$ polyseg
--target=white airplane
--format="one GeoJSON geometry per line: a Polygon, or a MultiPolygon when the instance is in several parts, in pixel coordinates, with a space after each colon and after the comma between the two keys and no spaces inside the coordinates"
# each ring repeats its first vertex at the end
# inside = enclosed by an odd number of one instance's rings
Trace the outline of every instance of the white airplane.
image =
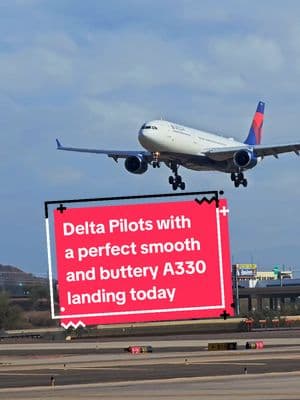
{"type": "Polygon", "coordinates": [[[255,112],[249,133],[244,143],[204,131],[190,128],[163,120],[155,120],[144,123],[138,133],[139,142],[147,151],[108,150],[65,147],[56,139],[58,150],[105,154],[117,162],[119,158],[125,159],[125,169],[134,174],[144,174],[150,164],[156,169],[162,162],[174,173],[168,179],[174,191],[178,188],[185,190],[185,184],[178,172],[179,166],[198,171],[217,171],[231,174],[231,178],[236,188],[240,185],[247,186],[247,181],[244,175],[244,171],[254,168],[260,160],[267,156],[273,156],[277,158],[279,153],[294,152],[299,156],[300,152],[300,143],[296,143],[277,145],[261,145],[262,131],[265,103],[260,101],[255,112]]]}

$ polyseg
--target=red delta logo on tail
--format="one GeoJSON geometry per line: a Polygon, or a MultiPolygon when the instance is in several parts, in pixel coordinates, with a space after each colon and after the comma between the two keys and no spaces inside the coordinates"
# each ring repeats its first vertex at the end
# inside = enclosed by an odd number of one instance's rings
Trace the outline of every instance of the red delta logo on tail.
{"type": "Polygon", "coordinates": [[[262,134],[262,130],[264,118],[264,111],[265,103],[260,101],[257,106],[256,112],[255,112],[249,132],[248,136],[244,143],[250,145],[257,145],[261,144],[262,134]]]}

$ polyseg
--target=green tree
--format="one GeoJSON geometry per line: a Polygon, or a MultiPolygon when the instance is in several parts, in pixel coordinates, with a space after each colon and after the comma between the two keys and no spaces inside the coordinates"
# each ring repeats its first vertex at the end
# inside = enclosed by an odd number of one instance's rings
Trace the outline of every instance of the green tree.
{"type": "Polygon", "coordinates": [[[0,293],[0,329],[15,329],[20,327],[22,323],[23,319],[22,311],[19,307],[15,305],[11,305],[9,299],[8,295],[5,293],[0,293]]]}
{"type": "Polygon", "coordinates": [[[39,300],[42,299],[50,299],[49,290],[48,286],[44,285],[34,285],[36,286],[31,286],[27,288],[27,289],[29,293],[29,296],[34,304],[35,303],[39,300]]]}

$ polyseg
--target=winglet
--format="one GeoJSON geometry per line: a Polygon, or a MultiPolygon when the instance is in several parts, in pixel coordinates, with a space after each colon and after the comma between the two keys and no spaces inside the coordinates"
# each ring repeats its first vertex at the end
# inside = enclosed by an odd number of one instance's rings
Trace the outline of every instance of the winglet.
{"type": "Polygon", "coordinates": [[[56,138],[57,149],[60,149],[62,146],[59,140],[56,138]]]}
{"type": "Polygon", "coordinates": [[[253,118],[249,133],[244,143],[250,145],[256,145],[261,144],[262,134],[262,130],[264,119],[264,113],[265,103],[261,101],[259,101],[256,111],[253,118]]]}

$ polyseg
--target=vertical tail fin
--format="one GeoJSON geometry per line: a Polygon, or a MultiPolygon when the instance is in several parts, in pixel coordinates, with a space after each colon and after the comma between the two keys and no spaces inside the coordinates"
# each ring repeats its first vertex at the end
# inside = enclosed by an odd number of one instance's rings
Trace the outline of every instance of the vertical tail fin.
{"type": "Polygon", "coordinates": [[[264,111],[265,103],[261,101],[260,101],[257,106],[256,112],[255,112],[249,132],[249,133],[244,143],[250,145],[256,145],[261,143],[262,135],[262,130],[264,119],[264,111]]]}

